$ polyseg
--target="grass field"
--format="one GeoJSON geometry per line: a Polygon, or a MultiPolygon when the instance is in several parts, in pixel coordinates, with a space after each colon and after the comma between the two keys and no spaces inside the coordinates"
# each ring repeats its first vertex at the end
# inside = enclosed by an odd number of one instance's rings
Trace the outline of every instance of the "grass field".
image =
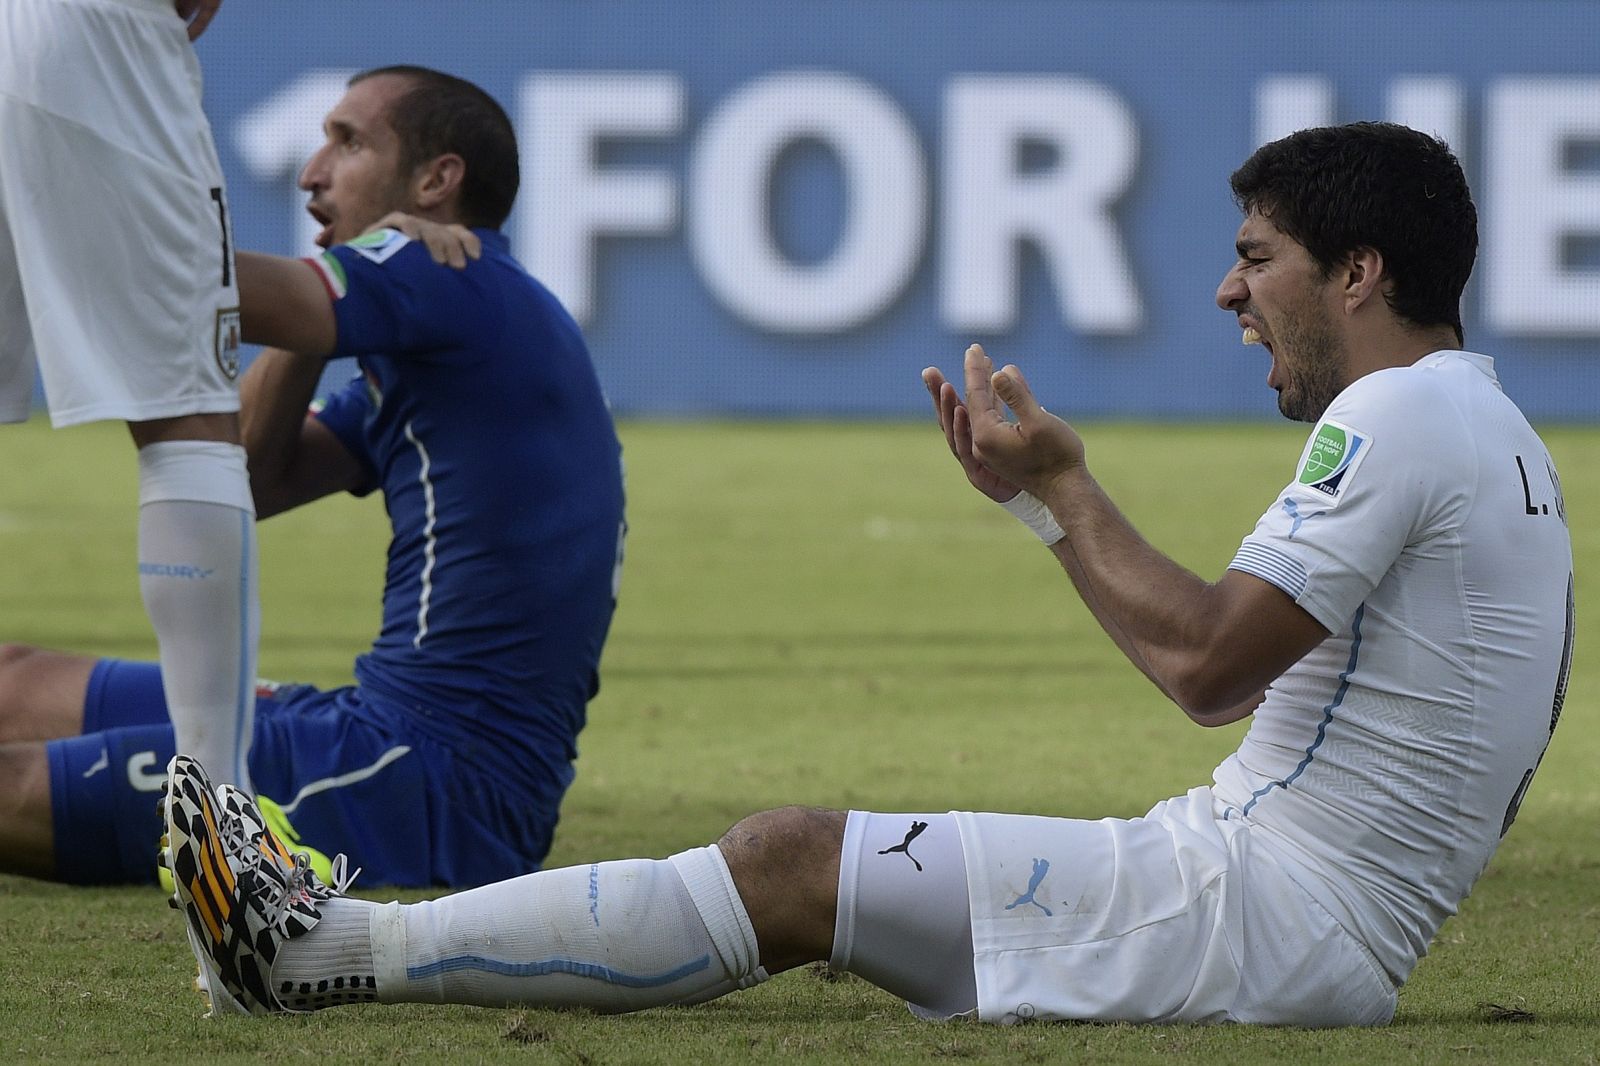
{"type": "MultiPolygon", "coordinates": [[[[745,812],[789,802],[886,809],[995,809],[1094,817],[1142,813],[1153,801],[1205,781],[1245,728],[1202,731],[1162,700],[1101,635],[1046,552],[1007,516],[969,491],[931,425],[625,424],[632,529],[620,608],[551,864],[637,854],[659,856],[713,839],[745,812]]],[[[1012,1029],[916,1023],[898,1002],[860,982],[801,970],[714,1004],[620,1018],[465,1008],[353,1008],[267,1022],[201,1020],[180,921],[153,889],[79,890],[0,876],[0,1061],[488,1061],[596,1064],[685,1061],[1235,1063],[1595,1062],[1600,1052],[1600,680],[1584,620],[1600,596],[1600,431],[1553,429],[1546,434],[1563,474],[1578,563],[1580,633],[1566,713],[1517,823],[1477,890],[1402,991],[1397,1019],[1387,1030],[1326,1032],[1037,1025],[1012,1029]]],[[[0,638],[124,656],[153,653],[134,573],[134,462],[122,430],[103,426],[53,433],[37,422],[0,433],[0,638]]],[[[1086,426],[1092,467],[1149,539],[1198,572],[1214,578],[1295,463],[1303,433],[1287,426],[1086,426]]],[[[379,502],[338,499],[265,523],[262,531],[263,675],[337,685],[376,627],[386,525],[379,502]]]]}

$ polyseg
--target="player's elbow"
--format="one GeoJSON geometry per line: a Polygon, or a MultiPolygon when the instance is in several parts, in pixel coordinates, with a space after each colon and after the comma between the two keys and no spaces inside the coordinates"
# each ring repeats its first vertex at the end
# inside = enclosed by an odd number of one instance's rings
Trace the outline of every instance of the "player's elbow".
{"type": "Polygon", "coordinates": [[[1197,652],[1172,671],[1165,686],[1172,699],[1189,718],[1202,726],[1213,727],[1229,724],[1248,714],[1259,700],[1260,685],[1214,654],[1197,652]]]}

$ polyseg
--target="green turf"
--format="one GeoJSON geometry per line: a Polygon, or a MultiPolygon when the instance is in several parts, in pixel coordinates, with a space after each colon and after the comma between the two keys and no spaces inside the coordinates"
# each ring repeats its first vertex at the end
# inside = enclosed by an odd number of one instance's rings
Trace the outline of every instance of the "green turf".
{"type": "MultiPolygon", "coordinates": [[[[745,812],[788,802],[894,809],[980,808],[1091,816],[1137,814],[1160,798],[1205,780],[1244,729],[1200,730],[1163,702],[1097,630],[1044,550],[1009,518],[970,492],[930,426],[626,424],[631,529],[621,604],[552,863],[670,852],[713,839],[745,812]]],[[[618,1018],[462,1008],[358,1008],[263,1023],[200,1020],[179,919],[152,890],[77,890],[0,876],[0,1061],[491,1061],[585,1063],[782,1060],[826,1062],[1596,1062],[1600,1046],[1600,685],[1583,624],[1600,568],[1600,431],[1555,429],[1547,434],[1564,476],[1579,568],[1580,636],[1567,712],[1514,830],[1484,879],[1402,993],[1395,1025],[1375,1032],[920,1024],[869,985],[801,971],[711,1005],[618,1018]]],[[[120,428],[51,432],[37,422],[0,433],[0,638],[135,656],[152,652],[133,568],[133,455],[120,428]]],[[[1092,467],[1149,539],[1201,574],[1215,577],[1297,459],[1301,433],[1288,426],[1086,426],[1092,467]]],[[[378,501],[333,500],[262,526],[263,675],[335,685],[377,625],[385,521],[378,501]]]]}

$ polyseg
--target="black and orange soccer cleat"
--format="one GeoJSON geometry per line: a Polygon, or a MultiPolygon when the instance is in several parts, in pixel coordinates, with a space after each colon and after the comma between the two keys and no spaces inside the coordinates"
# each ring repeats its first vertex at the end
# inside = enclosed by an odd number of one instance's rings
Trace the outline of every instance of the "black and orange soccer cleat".
{"type": "Polygon", "coordinates": [[[167,825],[163,859],[173,878],[175,905],[185,913],[191,947],[201,968],[198,984],[211,1001],[209,1017],[221,1013],[266,1014],[288,1010],[270,991],[270,970],[283,943],[308,932],[321,920],[318,904],[343,893],[352,878],[344,876],[344,856],[335,860],[335,885],[326,885],[314,874],[304,853],[291,853],[267,825],[256,803],[243,791],[226,785],[214,790],[198,762],[180,754],[169,763],[164,807],[167,825]]]}

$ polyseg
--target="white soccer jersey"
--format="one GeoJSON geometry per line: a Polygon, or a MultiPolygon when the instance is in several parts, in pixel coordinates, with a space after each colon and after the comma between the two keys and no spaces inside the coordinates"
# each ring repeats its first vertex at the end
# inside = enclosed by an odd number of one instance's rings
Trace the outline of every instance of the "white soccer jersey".
{"type": "Polygon", "coordinates": [[[1499,388],[1491,358],[1451,350],[1361,378],[1342,392],[1310,435],[1297,474],[1242,544],[1231,566],[1279,586],[1332,634],[1273,683],[1239,749],[1213,775],[1226,818],[1250,824],[1253,838],[1270,846],[1309,892],[1368,947],[1397,984],[1405,979],[1445,918],[1454,913],[1495,850],[1551,737],[1564,694],[1572,642],[1572,558],[1559,483],[1545,445],[1499,388]]]}

